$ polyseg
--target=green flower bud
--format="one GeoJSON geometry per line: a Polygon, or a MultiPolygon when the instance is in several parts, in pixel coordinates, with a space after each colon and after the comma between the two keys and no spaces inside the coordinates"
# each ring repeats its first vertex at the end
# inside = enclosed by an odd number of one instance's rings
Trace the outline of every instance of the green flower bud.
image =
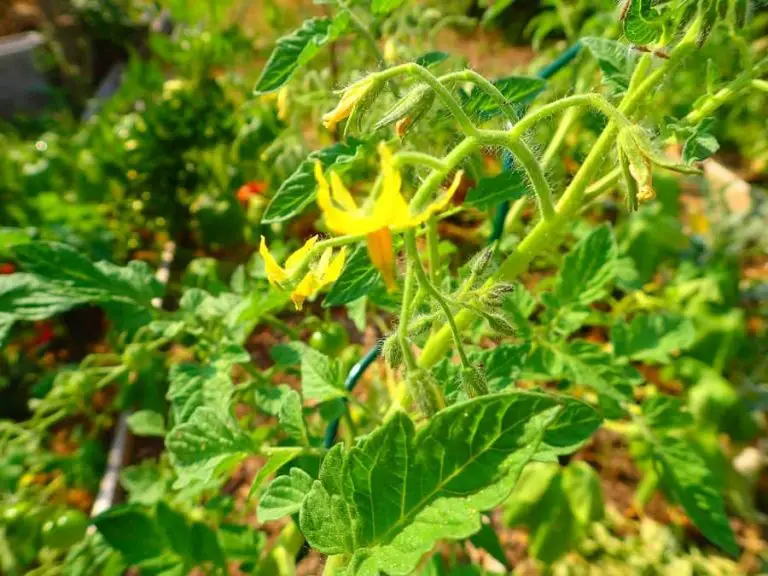
{"type": "Polygon", "coordinates": [[[408,373],[406,382],[411,395],[416,401],[421,411],[428,417],[435,414],[444,407],[444,400],[438,384],[434,377],[428,372],[422,369],[418,369],[408,373]]]}
{"type": "Polygon", "coordinates": [[[398,127],[398,136],[403,136],[422,116],[428,112],[435,100],[435,94],[431,87],[425,84],[420,84],[414,88],[391,108],[374,126],[374,131],[393,123],[400,123],[398,127]],[[406,123],[401,121],[407,118],[406,123]]]}
{"type": "Polygon", "coordinates": [[[496,243],[494,242],[476,255],[471,262],[471,273],[479,277],[485,271],[492,259],[494,254],[496,243]]]}
{"type": "Polygon", "coordinates": [[[485,313],[484,316],[488,322],[490,327],[496,332],[503,335],[512,335],[516,334],[517,330],[514,325],[510,323],[504,315],[497,313],[485,313]]]}
{"type": "Polygon", "coordinates": [[[493,309],[498,308],[502,306],[508,294],[514,291],[515,288],[513,284],[500,282],[495,284],[481,296],[481,301],[484,306],[493,309]]]}
{"type": "Polygon", "coordinates": [[[385,339],[382,349],[382,354],[388,366],[395,371],[403,362],[403,353],[402,348],[396,334],[393,334],[385,339]]]}
{"type": "Polygon", "coordinates": [[[473,398],[488,394],[489,390],[483,374],[477,369],[471,366],[462,369],[461,373],[462,383],[465,392],[469,398],[473,398]]]}

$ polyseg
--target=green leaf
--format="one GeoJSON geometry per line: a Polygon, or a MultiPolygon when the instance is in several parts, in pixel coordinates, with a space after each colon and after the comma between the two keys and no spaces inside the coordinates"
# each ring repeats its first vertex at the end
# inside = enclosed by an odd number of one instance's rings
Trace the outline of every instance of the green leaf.
{"type": "Polygon", "coordinates": [[[170,453],[179,478],[175,486],[180,487],[192,482],[207,483],[257,449],[252,439],[244,432],[238,428],[237,424],[231,416],[222,414],[210,407],[201,407],[194,412],[188,421],[173,428],[166,437],[166,447],[170,453]]]}
{"type": "Polygon", "coordinates": [[[156,462],[147,459],[136,465],[126,467],[120,473],[120,483],[129,496],[129,502],[148,506],[152,506],[165,497],[168,490],[170,473],[159,467],[156,462]]]}
{"type": "MultiPolygon", "coordinates": [[[[520,76],[510,76],[493,81],[493,85],[500,91],[509,104],[522,103],[532,98],[541,92],[546,85],[545,80],[536,77],[520,76]]],[[[497,102],[482,90],[475,88],[468,95],[462,91],[463,101],[463,106],[468,115],[481,121],[487,121],[503,113],[497,102]]]]}
{"type": "Polygon", "coordinates": [[[425,67],[429,67],[437,64],[445,60],[449,57],[449,54],[439,51],[431,51],[424,54],[417,58],[414,62],[418,65],[425,67]]]}
{"type": "Polygon", "coordinates": [[[654,43],[658,38],[662,30],[660,25],[655,19],[651,0],[627,0],[627,5],[623,17],[623,24],[624,32],[628,40],[633,43],[639,45],[646,45],[654,43]]]}
{"type": "Polygon", "coordinates": [[[259,77],[255,89],[256,95],[275,91],[288,82],[296,71],[305,65],[317,54],[321,47],[339,37],[345,30],[349,21],[349,16],[346,12],[342,12],[333,20],[326,18],[319,19],[314,18],[304,21],[301,27],[292,33],[277,40],[276,45],[259,77]]]}
{"type": "Polygon", "coordinates": [[[561,472],[559,464],[532,462],[524,468],[513,492],[504,504],[504,512],[503,516],[505,524],[509,526],[525,525],[529,523],[534,516],[537,504],[540,502],[550,485],[561,472]]]}
{"type": "Polygon", "coordinates": [[[311,489],[314,481],[312,477],[301,469],[293,467],[288,475],[279,476],[272,481],[260,499],[257,511],[257,515],[260,522],[268,522],[299,512],[304,499],[311,489]]]}
{"type": "Polygon", "coordinates": [[[504,201],[510,201],[520,199],[526,194],[528,186],[525,174],[518,170],[507,170],[491,177],[481,178],[475,187],[470,189],[464,201],[464,205],[483,210],[492,208],[504,201]]]}
{"type": "Polygon", "coordinates": [[[403,0],[372,0],[371,5],[371,9],[374,14],[379,15],[384,15],[388,14],[398,8],[403,2],[403,0]]]}
{"type": "Polygon", "coordinates": [[[150,410],[140,410],[130,415],[127,420],[129,428],[136,436],[149,436],[164,437],[166,432],[164,419],[161,413],[150,410]]]}
{"type": "Polygon", "coordinates": [[[137,506],[133,505],[118,505],[95,517],[92,521],[99,532],[110,546],[122,554],[128,564],[134,564],[161,556],[167,548],[167,542],[154,520],[137,506]]]}
{"type": "Polygon", "coordinates": [[[193,544],[191,538],[191,530],[186,518],[183,514],[173,509],[165,502],[162,501],[157,504],[155,514],[158,526],[160,527],[174,552],[186,559],[191,559],[194,557],[193,544]]]}
{"type": "Polygon", "coordinates": [[[324,168],[353,161],[365,143],[352,137],[344,142],[340,142],[319,150],[312,152],[287,179],[285,179],[272,198],[266,210],[262,221],[266,224],[282,222],[293,217],[299,213],[315,198],[317,185],[314,175],[314,169],[315,161],[320,161],[324,168]]]}
{"type": "Polygon", "coordinates": [[[618,257],[618,249],[610,228],[606,225],[601,225],[593,230],[578,242],[565,258],[556,279],[553,293],[560,305],[564,306],[574,303],[585,305],[589,304],[605,296],[609,284],[615,276],[615,264],[618,257]]]}
{"type": "Polygon", "coordinates": [[[693,423],[692,415],[684,409],[684,405],[681,398],[660,395],[656,395],[649,398],[642,403],[642,414],[647,424],[653,429],[662,430],[681,428],[687,427],[693,423]]]}
{"type": "Polygon", "coordinates": [[[65,294],[93,301],[120,301],[149,308],[153,298],[162,295],[162,286],[156,279],[146,263],[134,260],[123,268],[107,262],[92,263],[75,249],[65,244],[41,242],[33,242],[18,245],[13,249],[18,262],[38,279],[65,294]]]}
{"type": "MultiPolygon", "coordinates": [[[[354,552],[348,572],[352,574],[375,574],[377,569],[395,575],[411,573],[422,556],[441,538],[466,538],[480,528],[480,511],[496,506],[508,495],[521,469],[535,453],[548,426],[552,424],[560,412],[580,403],[571,399],[527,392],[516,392],[488,396],[457,404],[438,413],[418,433],[407,415],[398,413],[346,453],[339,447],[326,456],[320,475],[301,506],[300,525],[310,544],[325,554],[354,552]]],[[[572,442],[584,439],[572,436],[572,442]]]]}
{"type": "MultiPolygon", "coordinates": [[[[273,416],[277,416],[284,399],[288,393],[292,390],[288,385],[281,384],[277,386],[269,386],[259,387],[254,390],[254,401],[257,406],[266,413],[273,416]]],[[[296,364],[300,363],[300,353],[297,357],[296,364]]]]}
{"type": "Polygon", "coordinates": [[[371,264],[366,248],[361,246],[355,250],[345,265],[341,275],[333,285],[323,301],[323,307],[328,307],[346,304],[368,294],[372,288],[380,282],[380,272],[371,264]]]}
{"type": "Polygon", "coordinates": [[[724,500],[706,464],[692,447],[681,439],[671,436],[666,436],[652,443],[653,454],[662,465],[664,472],[663,478],[683,507],[686,513],[699,530],[710,540],[736,558],[739,554],[739,549],[726,514],[724,500]]]}
{"type": "Polygon", "coordinates": [[[496,0],[491,6],[487,8],[482,18],[482,22],[484,25],[487,24],[501,15],[503,11],[513,4],[517,0],[496,0]]]}
{"type": "Polygon", "coordinates": [[[637,60],[637,54],[626,45],[617,41],[595,37],[585,37],[580,40],[590,51],[597,61],[603,75],[603,82],[615,94],[625,92],[629,85],[630,78],[637,60]]]}
{"type": "Polygon", "coordinates": [[[212,366],[203,366],[195,364],[176,364],[171,369],[169,375],[170,385],[166,396],[171,404],[171,412],[176,424],[186,422],[197,409],[204,406],[214,409],[217,413],[224,414],[228,412],[231,398],[234,390],[233,383],[227,374],[217,370],[212,366]]]}
{"type": "Polygon", "coordinates": [[[563,472],[563,488],[568,499],[570,507],[578,523],[582,528],[586,528],[592,523],[602,519],[605,511],[602,489],[599,476],[596,471],[583,461],[572,461],[563,472]]]}
{"type": "Polygon", "coordinates": [[[682,159],[685,164],[690,164],[702,161],[713,155],[719,148],[719,144],[716,138],[710,132],[715,122],[715,118],[705,118],[696,126],[692,128],[687,126],[674,126],[673,129],[677,132],[678,139],[683,138],[682,159]]]}
{"type": "Polygon", "coordinates": [[[305,399],[324,402],[338,398],[342,398],[346,395],[343,386],[340,362],[306,346],[302,351],[301,368],[301,378],[302,394],[305,399]]]}
{"type": "Polygon", "coordinates": [[[254,480],[249,491],[249,498],[253,497],[260,489],[269,476],[302,454],[303,449],[299,447],[275,447],[270,449],[269,458],[259,471],[254,480]]]}
{"type": "Polygon", "coordinates": [[[33,321],[45,319],[87,302],[89,300],[86,296],[70,293],[63,293],[32,275],[23,273],[0,276],[0,314],[4,314],[5,322],[11,325],[16,319],[33,321]]]}
{"type": "Polygon", "coordinates": [[[210,527],[202,522],[194,522],[191,526],[191,538],[193,554],[192,560],[195,565],[203,565],[209,562],[223,572],[226,562],[217,537],[217,533],[210,527]]]}
{"type": "Polygon", "coordinates": [[[620,322],[614,325],[611,332],[611,337],[616,355],[647,362],[664,364],[669,363],[673,356],[691,346],[695,339],[695,330],[691,321],[681,316],[670,314],[636,315],[629,325],[624,322],[620,322]]]}
{"type": "Polygon", "coordinates": [[[235,524],[221,524],[218,529],[218,539],[220,547],[225,557],[229,559],[254,562],[258,560],[266,543],[266,535],[258,530],[250,526],[235,524]]]}
{"type": "Polygon", "coordinates": [[[289,437],[302,445],[309,445],[308,435],[305,422],[303,417],[301,396],[294,390],[290,390],[285,396],[280,406],[278,417],[281,426],[289,437]]]}

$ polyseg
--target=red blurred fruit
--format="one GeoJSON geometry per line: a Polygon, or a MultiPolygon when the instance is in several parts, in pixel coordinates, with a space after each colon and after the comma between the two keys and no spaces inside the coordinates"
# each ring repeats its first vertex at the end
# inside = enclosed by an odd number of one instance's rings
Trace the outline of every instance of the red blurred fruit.
{"type": "Polygon", "coordinates": [[[252,181],[245,184],[239,188],[236,194],[237,200],[245,206],[252,197],[264,194],[267,190],[267,186],[266,182],[260,181],[252,181]]]}
{"type": "Polygon", "coordinates": [[[12,263],[4,263],[0,264],[0,275],[9,275],[14,273],[16,269],[14,264],[12,263]]]}

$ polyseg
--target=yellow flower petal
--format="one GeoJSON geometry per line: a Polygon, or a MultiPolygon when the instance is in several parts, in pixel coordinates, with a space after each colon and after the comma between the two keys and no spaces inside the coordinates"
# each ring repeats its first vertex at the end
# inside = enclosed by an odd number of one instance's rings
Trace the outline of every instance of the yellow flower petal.
{"type": "Polygon", "coordinates": [[[297,310],[302,310],[304,301],[316,291],[316,279],[312,271],[308,272],[294,289],[291,294],[291,298],[297,310]]]}
{"type": "Polygon", "coordinates": [[[354,199],[349,191],[345,186],[342,180],[333,170],[331,173],[331,185],[332,199],[345,209],[349,211],[354,211],[358,209],[358,207],[354,199]]]}
{"type": "Polygon", "coordinates": [[[259,252],[264,261],[267,278],[271,285],[282,283],[288,278],[288,274],[277,262],[268,250],[264,236],[261,237],[259,252]]]}
{"type": "Polygon", "coordinates": [[[335,282],[340,276],[343,270],[346,257],[347,248],[344,246],[329,264],[327,270],[324,271],[321,281],[322,285],[326,285],[335,282]]]}
{"type": "Polygon", "coordinates": [[[336,124],[350,115],[358,103],[367,93],[373,85],[373,81],[370,77],[359,81],[351,85],[344,91],[340,100],[336,107],[327,113],[322,118],[322,124],[329,130],[333,130],[336,124]]]}
{"type": "Polygon", "coordinates": [[[444,210],[450,203],[461,182],[463,175],[463,171],[457,171],[455,176],[449,189],[428,206],[419,214],[409,218],[408,227],[415,227],[426,221],[431,216],[444,210]]]}
{"type": "Polygon", "coordinates": [[[409,219],[409,211],[407,202],[401,193],[402,179],[399,171],[395,165],[393,156],[386,144],[382,143],[378,147],[381,159],[383,178],[383,185],[381,194],[376,200],[371,215],[371,219],[377,227],[401,227],[406,226],[409,219]]]}
{"type": "Polygon", "coordinates": [[[388,228],[385,227],[367,235],[367,246],[369,255],[372,263],[380,272],[388,289],[393,291],[396,287],[394,271],[394,253],[391,234],[388,228]]]}
{"type": "Polygon", "coordinates": [[[357,210],[350,211],[337,207],[331,197],[331,189],[325,176],[320,163],[316,161],[315,168],[315,177],[318,183],[317,194],[317,204],[323,213],[326,224],[330,230],[337,234],[352,234],[359,235],[365,234],[376,229],[375,223],[369,217],[357,210]]]}
{"type": "Polygon", "coordinates": [[[303,246],[288,257],[285,263],[286,272],[290,275],[295,268],[299,266],[313,248],[318,239],[317,234],[308,239],[303,246]]]}

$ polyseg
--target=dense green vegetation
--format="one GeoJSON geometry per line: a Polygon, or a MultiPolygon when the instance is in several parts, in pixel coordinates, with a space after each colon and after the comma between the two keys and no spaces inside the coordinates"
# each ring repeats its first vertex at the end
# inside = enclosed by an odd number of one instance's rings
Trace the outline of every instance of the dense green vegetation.
{"type": "Polygon", "coordinates": [[[154,2],[72,1],[73,15],[86,33],[111,42],[129,56],[117,92],[91,104],[81,98],[88,85],[48,29],[48,65],[62,68],[55,93],[43,114],[11,118],[0,126],[0,568],[2,574],[172,574],[202,573],[367,575],[524,573],[591,574],[756,574],[768,571],[766,418],[768,363],[766,148],[768,17],[758,1],[732,0],[613,0],[481,1],[335,0],[320,3],[167,1],[173,32],[146,29],[154,2]],[[121,492],[107,490],[117,474],[121,492]]]}

